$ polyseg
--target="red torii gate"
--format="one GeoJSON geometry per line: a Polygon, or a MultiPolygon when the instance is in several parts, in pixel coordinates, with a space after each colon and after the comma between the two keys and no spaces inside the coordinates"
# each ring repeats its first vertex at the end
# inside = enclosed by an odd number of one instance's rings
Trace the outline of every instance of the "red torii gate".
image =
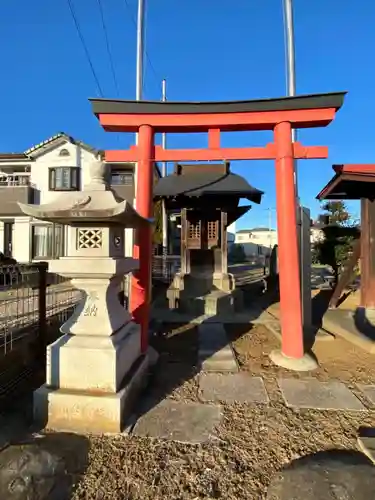
{"type": "MultiPolygon", "coordinates": [[[[311,369],[315,364],[304,353],[301,302],[300,272],[297,229],[297,205],[294,172],[294,160],[328,158],[328,148],[320,146],[303,146],[299,143],[292,143],[291,128],[305,128],[326,126],[333,120],[338,109],[342,106],[345,92],[325,94],[318,94],[285,98],[227,102],[165,102],[131,101],[104,99],[90,99],[94,113],[106,131],[138,133],[138,144],[125,151],[106,151],[105,158],[108,162],[136,162],[136,209],[143,217],[152,218],[153,182],[153,162],[243,160],[276,160],[277,217],[282,341],[282,350],[270,356],[277,365],[299,370],[311,369]],[[154,144],[154,133],[208,132],[208,149],[168,150],[154,144]],[[241,148],[221,148],[220,143],[220,133],[225,131],[253,131],[257,130],[274,130],[274,142],[263,147],[241,148]]],[[[140,260],[140,268],[132,283],[130,309],[135,319],[141,326],[143,351],[147,349],[150,300],[152,246],[151,228],[143,228],[138,231],[134,248],[134,257],[140,260]]]]}

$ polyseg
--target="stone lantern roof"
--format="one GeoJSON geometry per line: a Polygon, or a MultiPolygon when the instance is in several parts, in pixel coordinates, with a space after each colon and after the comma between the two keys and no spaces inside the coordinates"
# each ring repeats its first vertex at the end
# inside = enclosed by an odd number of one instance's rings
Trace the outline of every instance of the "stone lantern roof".
{"type": "Polygon", "coordinates": [[[68,225],[85,224],[106,225],[106,226],[114,224],[132,228],[150,224],[152,220],[146,219],[139,215],[129,202],[118,197],[115,192],[111,190],[105,179],[107,166],[100,160],[96,160],[90,166],[90,181],[88,185],[84,186],[83,192],[77,192],[65,193],[52,202],[40,205],[26,204],[18,203],[23,213],[29,216],[46,221],[68,225]]]}

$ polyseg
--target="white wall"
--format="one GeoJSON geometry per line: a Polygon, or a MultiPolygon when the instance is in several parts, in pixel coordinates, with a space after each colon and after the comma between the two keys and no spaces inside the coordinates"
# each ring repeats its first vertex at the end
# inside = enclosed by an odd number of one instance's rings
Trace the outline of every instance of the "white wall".
{"type": "Polygon", "coordinates": [[[260,247],[265,250],[261,253],[263,254],[268,253],[269,249],[278,243],[277,231],[253,231],[255,232],[243,233],[236,233],[236,237],[235,242],[244,246],[245,251],[247,255],[249,255],[255,252],[257,247],[260,247]]]}
{"type": "Polygon", "coordinates": [[[30,218],[25,216],[26,217],[19,217],[15,218],[13,229],[13,246],[12,257],[16,259],[19,262],[29,262],[31,257],[31,239],[30,222],[30,218]]]}
{"type": "Polygon", "coordinates": [[[40,194],[39,203],[42,204],[50,202],[58,196],[69,196],[69,192],[53,191],[49,191],[49,169],[55,167],[81,167],[80,181],[82,187],[89,182],[89,164],[95,159],[94,154],[72,143],[67,142],[37,158],[31,165],[31,181],[40,194]],[[71,154],[68,156],[59,156],[61,149],[66,149],[71,154]]]}

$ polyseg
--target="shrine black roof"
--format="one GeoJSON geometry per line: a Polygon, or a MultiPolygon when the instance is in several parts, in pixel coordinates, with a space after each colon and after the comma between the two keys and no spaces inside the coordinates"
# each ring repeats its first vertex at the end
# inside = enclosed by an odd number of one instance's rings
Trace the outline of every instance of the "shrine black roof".
{"type": "Polygon", "coordinates": [[[199,197],[209,195],[232,195],[241,198],[245,198],[255,203],[260,204],[263,192],[253,187],[242,177],[233,173],[227,173],[227,174],[211,172],[203,172],[199,174],[189,173],[179,175],[173,174],[160,179],[157,183],[154,189],[154,198],[163,198],[183,196],[192,197],[199,197]]]}
{"type": "Polygon", "coordinates": [[[146,113],[150,114],[157,113],[169,114],[180,113],[222,113],[245,112],[282,111],[302,109],[311,109],[334,108],[337,110],[342,106],[346,92],[334,92],[319,94],[299,95],[291,97],[272,98],[242,101],[208,102],[138,101],[120,100],[96,98],[89,99],[91,103],[94,114],[137,114],[146,113]]]}
{"type": "Polygon", "coordinates": [[[375,173],[370,171],[362,170],[364,171],[351,171],[349,164],[347,169],[342,165],[334,165],[333,168],[336,173],[316,197],[319,200],[359,200],[363,198],[374,200],[375,198],[375,191],[374,187],[375,183],[375,173]]]}

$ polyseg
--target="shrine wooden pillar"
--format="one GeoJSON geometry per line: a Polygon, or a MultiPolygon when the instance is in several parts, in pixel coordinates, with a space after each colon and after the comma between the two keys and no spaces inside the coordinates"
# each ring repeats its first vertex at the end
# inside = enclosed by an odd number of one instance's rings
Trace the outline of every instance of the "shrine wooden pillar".
{"type": "Polygon", "coordinates": [[[181,275],[185,275],[190,273],[190,259],[188,247],[188,228],[187,211],[186,207],[181,210],[181,221],[180,244],[181,266],[181,275]]]}
{"type": "MultiPolygon", "coordinates": [[[[148,345],[148,328],[150,311],[151,291],[152,247],[152,227],[147,226],[138,229],[136,232],[136,240],[133,249],[133,257],[139,260],[139,270],[133,274],[131,285],[131,292],[129,309],[135,320],[141,327],[141,348],[142,352],[146,352],[148,345]]],[[[148,125],[140,125],[138,139],[139,157],[136,172],[137,178],[136,205],[138,213],[145,218],[152,218],[153,214],[153,166],[154,134],[153,128],[148,125]]]]}
{"type": "Polygon", "coordinates": [[[360,259],[361,263],[361,306],[367,309],[375,309],[375,202],[367,199],[361,199],[361,255],[360,259]]]}
{"type": "Polygon", "coordinates": [[[280,300],[280,314],[282,337],[282,354],[287,358],[303,358],[304,354],[303,332],[302,319],[299,251],[298,246],[297,221],[297,207],[293,147],[291,133],[291,123],[283,122],[276,125],[274,129],[274,135],[276,150],[276,190],[277,212],[278,242],[279,278],[280,300]]]}
{"type": "Polygon", "coordinates": [[[220,229],[221,254],[221,274],[228,274],[228,255],[227,232],[227,212],[221,210],[220,229]]]}

